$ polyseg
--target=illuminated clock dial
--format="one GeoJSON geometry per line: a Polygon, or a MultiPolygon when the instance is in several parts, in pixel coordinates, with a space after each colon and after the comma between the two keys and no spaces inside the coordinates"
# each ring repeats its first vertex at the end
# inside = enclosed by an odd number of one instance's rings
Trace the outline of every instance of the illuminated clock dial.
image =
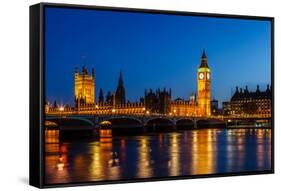
{"type": "Polygon", "coordinates": [[[202,73],[199,74],[199,79],[203,79],[204,78],[204,74],[202,73]]]}
{"type": "Polygon", "coordinates": [[[210,73],[207,73],[207,78],[209,81],[210,77],[210,73]]]}

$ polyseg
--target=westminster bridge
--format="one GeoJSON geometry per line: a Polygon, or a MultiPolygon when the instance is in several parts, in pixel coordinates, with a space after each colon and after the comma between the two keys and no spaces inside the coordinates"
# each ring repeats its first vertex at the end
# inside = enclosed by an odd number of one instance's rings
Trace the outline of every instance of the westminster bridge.
{"type": "Polygon", "coordinates": [[[59,115],[55,115],[46,115],[45,119],[45,125],[46,129],[58,129],[62,131],[71,131],[75,132],[80,131],[94,131],[98,132],[98,130],[103,129],[112,129],[113,131],[128,132],[136,132],[138,133],[143,132],[166,131],[170,131],[184,129],[194,129],[202,127],[221,127],[225,128],[234,127],[239,127],[239,124],[243,123],[243,127],[248,126],[254,127],[258,127],[257,124],[270,124],[270,116],[211,116],[207,117],[193,116],[178,116],[158,114],[140,115],[92,115],[70,114],[65,114],[59,115]]]}

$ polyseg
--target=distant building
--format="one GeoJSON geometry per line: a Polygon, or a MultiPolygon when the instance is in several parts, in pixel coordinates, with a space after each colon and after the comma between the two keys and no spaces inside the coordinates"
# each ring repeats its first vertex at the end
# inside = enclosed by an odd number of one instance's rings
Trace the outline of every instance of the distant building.
{"type": "Polygon", "coordinates": [[[79,104],[93,104],[95,101],[95,81],[94,70],[92,67],[92,73],[90,74],[89,75],[87,70],[83,65],[82,72],[81,74],[80,74],[77,67],[75,68],[74,81],[75,99],[76,106],[79,102],[79,104]]]}
{"type": "Polygon", "coordinates": [[[126,102],[126,96],[125,89],[122,76],[122,72],[120,72],[119,81],[118,79],[118,84],[117,88],[115,92],[115,104],[118,105],[124,105],[126,102]]]}
{"type": "Polygon", "coordinates": [[[184,100],[180,98],[179,98],[175,100],[171,103],[171,114],[175,115],[184,116],[205,116],[207,117],[211,115],[211,91],[210,87],[211,83],[211,71],[209,66],[208,65],[207,58],[205,50],[204,49],[201,57],[201,61],[197,71],[197,103],[196,100],[195,94],[188,100],[184,100]]]}
{"type": "Polygon", "coordinates": [[[106,97],[106,101],[105,105],[115,106],[115,97],[113,93],[112,95],[110,91],[109,90],[106,97]]]}
{"type": "Polygon", "coordinates": [[[154,92],[151,88],[149,92],[145,91],[144,101],[146,110],[147,111],[151,113],[157,113],[166,114],[170,112],[171,94],[171,88],[169,92],[164,88],[163,92],[159,89],[154,92]]]}
{"type": "Polygon", "coordinates": [[[211,101],[211,113],[212,115],[216,115],[219,114],[219,107],[218,100],[214,99],[211,101]]]}
{"type": "Polygon", "coordinates": [[[100,106],[104,105],[104,97],[102,88],[100,88],[100,90],[98,100],[98,105],[100,106]]]}
{"type": "Polygon", "coordinates": [[[50,106],[51,108],[50,103],[51,102],[46,102],[45,105],[45,113],[48,113],[50,110],[50,106]]]}
{"type": "Polygon", "coordinates": [[[171,111],[170,115],[185,116],[195,116],[197,113],[198,106],[196,101],[196,97],[195,94],[192,94],[189,98],[189,100],[185,100],[181,98],[178,98],[174,100],[171,104],[171,111]]]}
{"type": "Polygon", "coordinates": [[[197,72],[198,96],[198,114],[202,116],[210,116],[211,114],[211,108],[210,104],[211,100],[211,92],[210,88],[211,82],[211,71],[208,65],[207,61],[207,57],[204,49],[202,56],[201,57],[201,63],[199,67],[197,72]]]}
{"type": "Polygon", "coordinates": [[[222,102],[222,104],[223,110],[222,108],[223,112],[223,115],[230,115],[231,113],[231,107],[230,102],[222,102]]]}
{"type": "Polygon", "coordinates": [[[102,89],[100,89],[97,101],[95,103],[95,79],[94,70],[93,68],[90,75],[85,67],[82,68],[82,72],[80,74],[77,67],[75,68],[74,83],[75,105],[74,107],[64,106],[57,107],[57,104],[54,104],[54,107],[50,107],[50,104],[46,104],[46,113],[51,113],[72,112],[84,114],[162,114],[166,114],[180,116],[196,116],[207,117],[211,115],[211,110],[217,102],[211,102],[211,93],[210,89],[211,77],[211,71],[207,62],[207,58],[205,50],[203,50],[200,63],[197,72],[197,99],[195,94],[193,94],[186,100],[179,98],[172,100],[171,89],[168,92],[164,87],[163,91],[159,89],[155,91],[150,90],[148,93],[145,89],[145,97],[141,97],[139,102],[132,103],[126,100],[126,93],[122,73],[120,73],[116,90],[111,92],[109,91],[105,96],[102,89]]]}
{"type": "Polygon", "coordinates": [[[243,91],[241,87],[240,90],[236,86],[236,90],[231,99],[229,103],[224,105],[228,109],[224,108],[225,113],[229,115],[254,115],[271,116],[271,106],[272,96],[271,87],[267,84],[267,89],[264,91],[260,91],[260,89],[258,85],[256,91],[250,92],[247,86],[243,91]]]}

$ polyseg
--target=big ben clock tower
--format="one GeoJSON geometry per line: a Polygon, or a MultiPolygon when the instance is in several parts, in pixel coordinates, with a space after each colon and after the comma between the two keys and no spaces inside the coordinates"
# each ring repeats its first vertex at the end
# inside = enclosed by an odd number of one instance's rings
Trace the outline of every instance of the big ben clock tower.
{"type": "Polygon", "coordinates": [[[199,67],[197,72],[198,96],[198,114],[206,117],[211,115],[210,102],[211,97],[210,88],[210,83],[211,71],[207,63],[207,57],[205,51],[204,49],[201,58],[201,63],[199,67]]]}

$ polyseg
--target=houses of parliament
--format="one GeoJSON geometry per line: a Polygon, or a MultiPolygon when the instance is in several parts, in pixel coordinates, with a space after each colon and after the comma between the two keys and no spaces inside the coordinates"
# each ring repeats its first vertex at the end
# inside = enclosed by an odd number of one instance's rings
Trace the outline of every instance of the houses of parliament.
{"type": "Polygon", "coordinates": [[[179,98],[172,100],[172,89],[158,89],[154,90],[150,89],[146,89],[143,96],[141,96],[138,102],[131,102],[126,99],[126,91],[123,79],[122,72],[120,72],[116,89],[111,92],[104,93],[102,88],[99,90],[98,97],[95,91],[95,73],[93,68],[90,74],[87,69],[83,66],[81,73],[79,71],[77,67],[75,68],[74,79],[74,101],[75,103],[73,107],[67,106],[59,107],[55,102],[52,107],[49,102],[46,104],[45,111],[46,113],[55,114],[62,112],[68,113],[101,115],[104,114],[132,114],[139,115],[160,114],[182,116],[196,116],[207,117],[211,115],[211,92],[210,88],[211,80],[211,71],[208,65],[205,50],[204,50],[201,57],[201,61],[197,71],[197,94],[192,95],[186,100],[179,98]]]}

